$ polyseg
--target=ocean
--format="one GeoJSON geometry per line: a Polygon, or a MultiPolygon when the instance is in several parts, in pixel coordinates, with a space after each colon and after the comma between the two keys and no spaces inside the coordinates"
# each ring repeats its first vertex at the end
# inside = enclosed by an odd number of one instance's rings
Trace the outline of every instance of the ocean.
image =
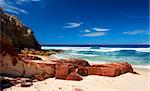
{"type": "Polygon", "coordinates": [[[82,59],[86,60],[90,62],[99,63],[117,62],[127,62],[133,65],[133,66],[145,68],[150,68],[150,46],[148,45],[62,45],[50,46],[46,45],[48,46],[42,46],[42,49],[57,49],[64,50],[64,52],[59,54],[54,55],[59,58],[66,58],[64,59],[73,58],[82,59]]]}

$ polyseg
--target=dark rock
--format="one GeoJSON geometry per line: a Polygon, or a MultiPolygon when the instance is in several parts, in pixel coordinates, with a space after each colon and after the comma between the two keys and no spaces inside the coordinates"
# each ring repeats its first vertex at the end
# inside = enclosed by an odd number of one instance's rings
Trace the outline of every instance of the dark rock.
{"type": "Polygon", "coordinates": [[[1,79],[0,86],[0,90],[4,91],[3,90],[4,88],[8,88],[12,86],[13,85],[9,82],[11,81],[7,79],[3,79],[2,81],[1,79]]]}
{"type": "Polygon", "coordinates": [[[39,80],[37,81],[42,81],[46,79],[42,76],[44,75],[34,75],[35,79],[39,80]]]}
{"type": "Polygon", "coordinates": [[[11,85],[14,86],[17,84],[17,80],[10,80],[11,85]]]}
{"type": "Polygon", "coordinates": [[[33,85],[31,82],[23,82],[22,84],[21,82],[21,87],[29,87],[33,85]]]}
{"type": "Polygon", "coordinates": [[[77,69],[77,73],[82,76],[87,76],[88,74],[88,70],[84,67],[80,67],[77,69]]]}
{"type": "Polygon", "coordinates": [[[4,14],[3,10],[0,6],[0,14],[4,14]]]}

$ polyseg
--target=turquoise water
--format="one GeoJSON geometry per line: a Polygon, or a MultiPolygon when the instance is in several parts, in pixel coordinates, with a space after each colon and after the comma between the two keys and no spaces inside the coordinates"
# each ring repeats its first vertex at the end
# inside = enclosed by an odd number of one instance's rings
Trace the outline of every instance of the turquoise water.
{"type": "Polygon", "coordinates": [[[55,55],[60,58],[75,58],[87,60],[91,62],[98,62],[102,63],[111,62],[125,62],[125,61],[131,64],[139,66],[150,66],[150,48],[118,48],[102,47],[41,47],[44,49],[59,49],[64,50],[64,53],[59,54],[55,55]]]}

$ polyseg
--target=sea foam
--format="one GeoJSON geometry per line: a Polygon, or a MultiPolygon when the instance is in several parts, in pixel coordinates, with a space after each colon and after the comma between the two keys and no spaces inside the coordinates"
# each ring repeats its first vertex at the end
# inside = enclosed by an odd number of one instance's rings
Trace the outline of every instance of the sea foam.
{"type": "Polygon", "coordinates": [[[42,49],[55,49],[66,50],[79,51],[89,51],[102,52],[112,52],[124,50],[133,50],[139,52],[150,52],[150,48],[112,48],[106,47],[102,47],[95,49],[94,49],[91,47],[44,47],[46,46],[42,47],[42,49]]]}

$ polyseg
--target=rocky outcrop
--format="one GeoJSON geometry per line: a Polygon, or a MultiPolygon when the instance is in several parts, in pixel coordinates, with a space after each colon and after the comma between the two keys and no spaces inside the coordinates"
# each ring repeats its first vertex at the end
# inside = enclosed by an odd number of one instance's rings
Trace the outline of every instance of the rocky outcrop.
{"type": "Polygon", "coordinates": [[[54,77],[55,75],[55,64],[51,63],[36,62],[29,60],[22,60],[18,57],[10,56],[12,55],[5,53],[7,54],[0,54],[0,55],[2,59],[0,61],[1,69],[0,74],[2,75],[18,77],[33,77],[35,75],[41,75],[45,77],[43,78],[54,77]]]}
{"type": "Polygon", "coordinates": [[[3,42],[6,41],[13,45],[16,48],[14,49],[20,50],[26,48],[40,49],[40,45],[39,44],[36,40],[31,29],[24,25],[19,19],[12,15],[6,14],[4,14],[3,10],[2,12],[2,8],[0,8],[0,30],[1,28],[0,33],[0,42],[3,41],[3,42]]]}
{"type": "Polygon", "coordinates": [[[40,46],[36,40],[34,36],[32,31],[29,28],[19,21],[19,19],[12,15],[6,14],[2,11],[2,8],[0,8],[0,75],[2,75],[14,77],[32,77],[35,75],[41,75],[45,77],[46,78],[55,76],[55,65],[49,63],[35,62],[30,60],[40,60],[40,58],[36,57],[26,56],[28,57],[20,57],[18,54],[18,50],[20,50],[26,48],[30,48],[38,50],[40,49],[40,46]]]}

